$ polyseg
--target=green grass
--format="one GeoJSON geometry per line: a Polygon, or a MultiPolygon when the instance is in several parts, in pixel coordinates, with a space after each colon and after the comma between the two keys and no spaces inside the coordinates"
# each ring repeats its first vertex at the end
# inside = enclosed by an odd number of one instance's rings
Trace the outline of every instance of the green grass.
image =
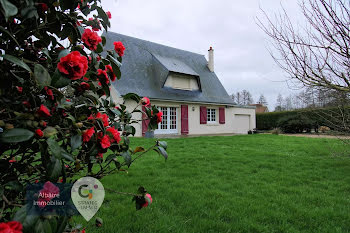
{"type": "MultiPolygon", "coordinates": [[[[145,186],[153,198],[153,203],[150,207],[137,211],[129,196],[116,195],[107,191],[105,201],[96,216],[105,220],[102,228],[94,227],[94,218],[88,223],[80,217],[76,221],[87,227],[87,232],[143,232],[288,232],[350,232],[350,158],[343,154],[345,148],[340,141],[333,139],[306,138],[272,135],[246,135],[228,137],[206,137],[167,139],[169,158],[166,162],[154,152],[149,153],[132,165],[128,173],[119,173],[103,178],[102,183],[106,187],[125,192],[135,192],[140,185],[145,186]]],[[[147,147],[153,143],[153,139],[132,138],[132,144],[147,147]]]]}

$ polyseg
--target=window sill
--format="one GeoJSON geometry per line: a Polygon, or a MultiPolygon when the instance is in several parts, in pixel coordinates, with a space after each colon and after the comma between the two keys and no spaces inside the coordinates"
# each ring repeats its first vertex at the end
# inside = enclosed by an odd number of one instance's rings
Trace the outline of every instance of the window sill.
{"type": "Polygon", "coordinates": [[[207,122],[207,124],[205,125],[210,126],[217,126],[220,124],[217,122],[207,122]]]}

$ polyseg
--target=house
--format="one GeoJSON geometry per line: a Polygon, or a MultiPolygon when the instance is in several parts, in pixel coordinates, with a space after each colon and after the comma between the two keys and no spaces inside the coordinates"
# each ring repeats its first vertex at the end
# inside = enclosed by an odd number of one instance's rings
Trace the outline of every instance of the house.
{"type": "MultiPolygon", "coordinates": [[[[142,97],[150,98],[152,105],[158,106],[163,113],[163,119],[154,135],[166,134],[179,135],[203,135],[226,134],[244,134],[256,127],[255,116],[255,107],[249,106],[236,106],[224,88],[214,72],[214,50],[209,48],[209,63],[204,56],[191,52],[119,34],[108,31],[105,35],[107,40],[106,49],[113,50],[113,41],[121,41],[126,48],[121,69],[123,79],[113,82],[112,97],[117,100],[121,96],[131,92],[135,93],[142,97]]],[[[141,123],[142,116],[139,112],[132,116],[141,122],[134,125],[136,129],[136,136],[143,136],[148,128],[145,122],[141,123]]]]}
{"type": "Polygon", "coordinates": [[[258,103],[256,104],[250,104],[250,106],[255,106],[256,108],[256,113],[264,113],[269,112],[269,111],[268,107],[263,105],[264,104],[258,103]]]}

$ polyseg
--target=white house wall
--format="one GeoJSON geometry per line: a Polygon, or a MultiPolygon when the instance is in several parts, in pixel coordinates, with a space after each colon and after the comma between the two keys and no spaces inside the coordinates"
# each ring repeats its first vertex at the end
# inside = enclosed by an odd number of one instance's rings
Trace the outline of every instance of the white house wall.
{"type": "MultiPolygon", "coordinates": [[[[255,108],[231,107],[226,107],[225,110],[225,124],[219,124],[219,107],[225,107],[220,105],[200,104],[192,104],[175,102],[161,101],[151,100],[151,104],[160,107],[177,107],[177,134],[180,135],[181,133],[181,105],[185,104],[188,105],[188,113],[189,135],[223,134],[232,134],[236,133],[241,134],[246,134],[248,130],[253,130],[256,126],[255,108]],[[200,124],[200,106],[205,106],[208,108],[216,108],[216,123],[200,124]],[[240,121],[240,119],[245,119],[244,115],[249,117],[249,125],[243,126],[240,124],[245,121],[240,121]]],[[[136,130],[136,137],[142,137],[142,123],[140,122],[133,124],[136,130]]],[[[133,101],[127,100],[126,102],[127,110],[130,111],[138,104],[133,101]]],[[[120,103],[122,100],[112,88],[111,94],[113,98],[116,103],[120,103]]],[[[133,119],[137,120],[141,120],[142,116],[141,113],[133,113],[133,119]]],[[[140,110],[143,108],[139,105],[138,109],[140,110]]]]}
{"type": "Polygon", "coordinates": [[[152,105],[155,105],[161,107],[176,107],[178,111],[177,124],[177,133],[181,135],[181,105],[184,104],[188,105],[188,113],[189,135],[195,135],[218,134],[223,134],[244,133],[246,134],[248,130],[252,130],[256,127],[255,108],[249,108],[229,107],[225,108],[225,124],[219,124],[219,107],[224,107],[219,105],[197,104],[191,104],[174,102],[160,101],[151,101],[152,105]],[[205,106],[208,108],[216,108],[216,123],[200,124],[200,106],[205,106]],[[241,127],[235,121],[235,114],[248,115],[250,119],[250,123],[247,129],[249,129],[245,132],[240,131],[241,127]]]}

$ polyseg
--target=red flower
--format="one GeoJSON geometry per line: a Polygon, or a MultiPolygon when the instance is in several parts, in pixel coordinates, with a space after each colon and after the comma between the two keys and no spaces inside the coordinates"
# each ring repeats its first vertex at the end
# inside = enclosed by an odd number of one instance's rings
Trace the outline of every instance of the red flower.
{"type": "Polygon", "coordinates": [[[23,92],[23,87],[16,86],[18,92],[21,93],[23,92]]]}
{"type": "Polygon", "coordinates": [[[51,115],[47,107],[46,106],[42,104],[38,110],[37,113],[42,117],[47,117],[51,116],[51,115]]]}
{"type": "Polygon", "coordinates": [[[121,57],[125,54],[124,53],[125,48],[122,42],[119,41],[117,42],[112,43],[114,44],[114,48],[117,54],[121,57]]]}
{"type": "Polygon", "coordinates": [[[86,233],[85,227],[81,232],[82,233],[86,233]]]}
{"type": "Polygon", "coordinates": [[[157,123],[160,123],[162,120],[163,113],[160,111],[156,114],[157,118],[157,123]]]}
{"type": "Polygon", "coordinates": [[[11,159],[13,160],[9,160],[9,163],[13,163],[18,161],[11,159]]]}
{"type": "Polygon", "coordinates": [[[113,18],[112,17],[110,11],[107,11],[106,13],[109,19],[113,18]]]}
{"type": "Polygon", "coordinates": [[[108,115],[106,114],[102,114],[99,112],[95,115],[91,114],[87,119],[92,121],[96,119],[101,119],[103,123],[103,124],[106,128],[109,124],[108,119],[109,121],[108,115]]]}
{"type": "Polygon", "coordinates": [[[146,195],[145,193],[145,197],[147,197],[150,201],[150,203],[148,203],[147,199],[146,201],[142,206],[142,207],[146,207],[150,204],[152,203],[152,199],[151,195],[147,193],[146,195]]]}
{"type": "Polygon", "coordinates": [[[86,57],[81,55],[78,51],[74,51],[63,57],[60,60],[60,61],[57,66],[59,71],[64,74],[65,74],[72,80],[74,80],[82,78],[85,74],[88,68],[88,62],[86,57]]]}
{"type": "Polygon", "coordinates": [[[101,59],[101,58],[98,54],[96,57],[97,61],[100,61],[101,59]]]}
{"type": "Polygon", "coordinates": [[[40,124],[42,127],[46,127],[47,126],[47,122],[43,121],[40,121],[40,124]]]}
{"type": "Polygon", "coordinates": [[[104,135],[101,140],[100,143],[102,148],[105,149],[110,147],[111,146],[110,139],[108,135],[104,135]]]}
{"type": "Polygon", "coordinates": [[[143,106],[147,107],[151,105],[150,100],[148,97],[143,97],[141,100],[142,105],[145,105],[143,106]]]}
{"type": "Polygon", "coordinates": [[[82,37],[82,41],[86,44],[89,49],[95,51],[97,49],[97,45],[102,41],[101,37],[95,32],[90,30],[91,29],[85,29],[83,34],[82,37]]]}
{"type": "Polygon", "coordinates": [[[35,132],[37,136],[42,137],[44,136],[44,134],[42,130],[41,129],[37,129],[35,132]]]}
{"type": "Polygon", "coordinates": [[[32,107],[31,106],[29,102],[30,101],[23,101],[22,104],[28,108],[32,107]]]}
{"type": "Polygon", "coordinates": [[[111,133],[111,134],[113,138],[113,139],[110,140],[110,141],[112,144],[115,140],[118,144],[121,140],[120,133],[119,134],[118,130],[113,127],[111,127],[106,130],[106,131],[111,133]]]}
{"type": "Polygon", "coordinates": [[[91,129],[86,130],[83,134],[83,142],[87,142],[90,141],[91,138],[95,132],[95,131],[94,127],[89,128],[91,129]]]}
{"type": "Polygon", "coordinates": [[[107,127],[109,125],[108,120],[109,119],[107,115],[108,114],[101,114],[99,111],[96,115],[97,120],[98,119],[101,119],[103,123],[104,126],[107,127]]]}
{"type": "Polygon", "coordinates": [[[55,100],[54,99],[53,91],[47,87],[44,87],[44,90],[46,90],[46,93],[51,100],[55,100]]]}
{"type": "Polygon", "coordinates": [[[85,81],[89,81],[90,80],[86,77],[83,77],[84,82],[85,81]]]}
{"type": "Polygon", "coordinates": [[[98,156],[99,158],[103,158],[103,153],[102,152],[98,152],[98,156]]]}
{"type": "Polygon", "coordinates": [[[22,233],[23,227],[21,223],[17,221],[9,221],[11,222],[4,223],[0,223],[0,232],[3,233],[22,233]]]}
{"type": "Polygon", "coordinates": [[[38,5],[41,11],[44,12],[48,10],[48,8],[47,4],[43,3],[38,3],[38,5]]]}
{"type": "Polygon", "coordinates": [[[109,76],[111,77],[111,81],[115,81],[116,77],[114,73],[111,65],[106,65],[105,67],[105,71],[109,74],[111,74],[109,76]]]}
{"type": "Polygon", "coordinates": [[[107,74],[105,70],[99,69],[97,70],[98,74],[97,73],[99,80],[107,84],[109,83],[109,79],[107,74]]]}
{"type": "Polygon", "coordinates": [[[88,83],[84,82],[83,81],[80,85],[81,89],[84,90],[89,90],[90,89],[90,85],[88,83]]]}

